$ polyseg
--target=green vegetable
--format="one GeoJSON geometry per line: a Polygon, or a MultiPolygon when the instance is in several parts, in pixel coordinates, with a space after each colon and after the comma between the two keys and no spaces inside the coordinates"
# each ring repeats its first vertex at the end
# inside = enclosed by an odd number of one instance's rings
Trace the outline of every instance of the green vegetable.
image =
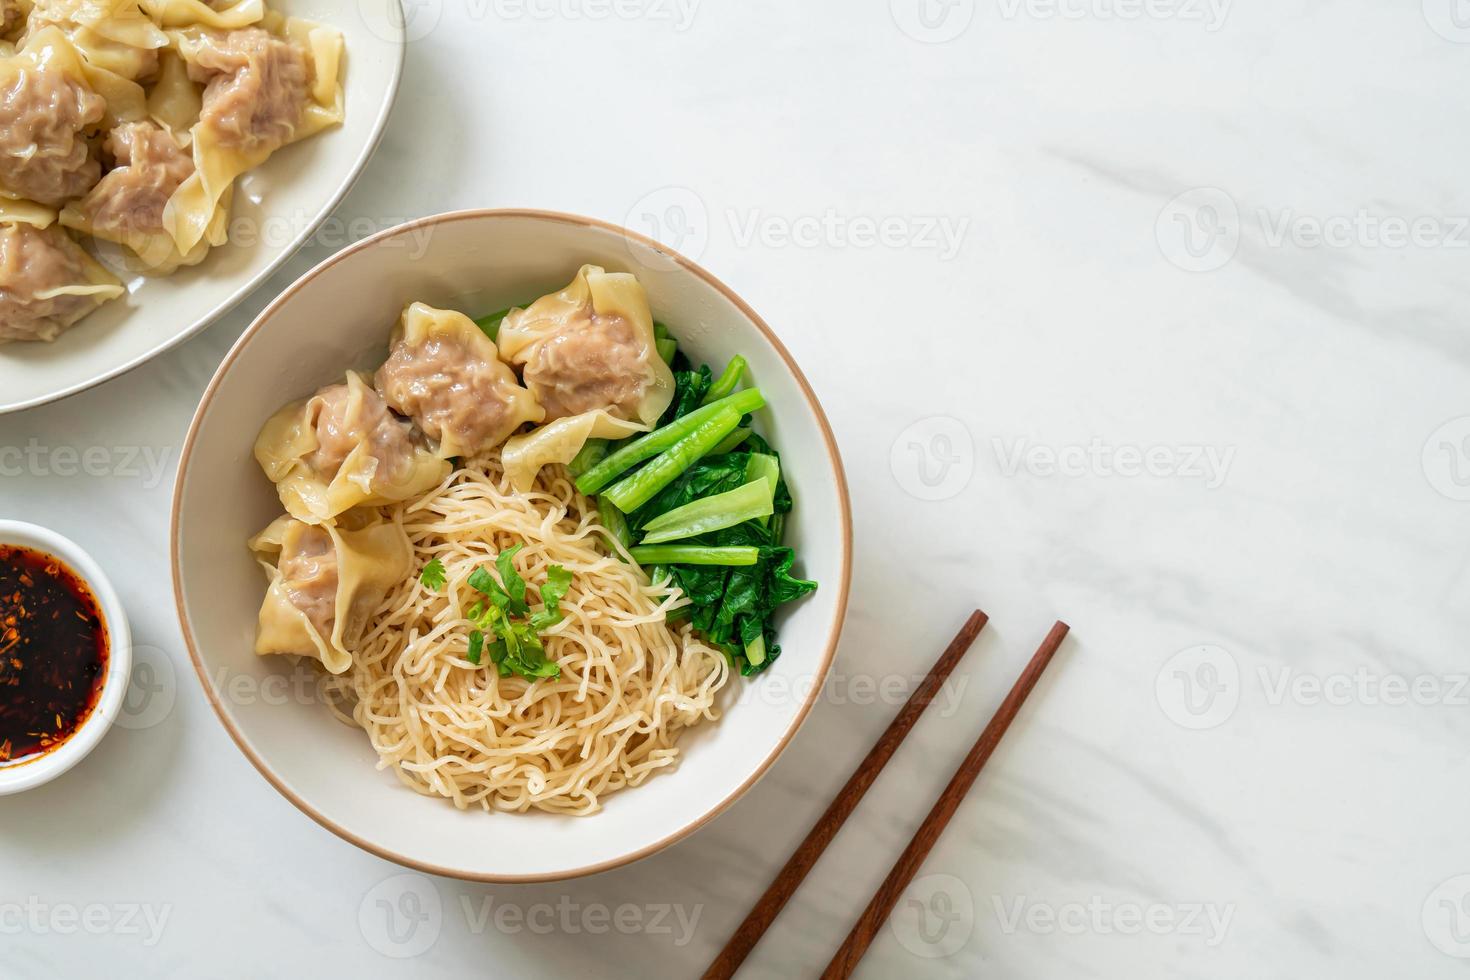
{"type": "Polygon", "coordinates": [[[722,455],[733,451],[747,440],[753,431],[748,427],[742,427],[737,429],[712,451],[710,455],[722,455]]]}
{"type": "Polygon", "coordinates": [[[767,523],[768,518],[774,511],[774,501],[775,495],[780,485],[780,472],[779,461],[776,456],[763,453],[751,453],[746,471],[746,479],[751,480],[762,480],[768,484],[772,495],[773,506],[771,511],[762,516],[762,523],[767,523]]]}
{"type": "Polygon", "coordinates": [[[576,480],[577,489],[584,494],[596,493],[634,465],[666,451],[705,422],[726,410],[736,411],[738,417],[755,411],[766,405],[759,389],[751,388],[736,393],[726,398],[702,407],[630,442],[618,449],[576,480]]]}
{"type": "Polygon", "coordinates": [[[748,454],[728,454],[716,455],[712,453],[698,461],[647,503],[628,516],[633,527],[640,528],[664,513],[698,499],[734,490],[749,481],[745,475],[748,464],[748,454]]]}
{"type": "Polygon", "coordinates": [[[766,650],[764,634],[758,632],[751,642],[747,643],[744,648],[746,661],[753,668],[760,668],[766,660],[766,650]]]}
{"type": "Polygon", "coordinates": [[[438,558],[434,558],[424,565],[420,574],[420,581],[430,592],[438,592],[443,588],[446,578],[446,572],[442,563],[438,558]]]}
{"type": "MultiPolygon", "coordinates": [[[[733,547],[755,548],[760,556],[755,565],[728,567],[669,564],[675,583],[692,601],[691,624],[712,643],[734,650],[738,669],[747,676],[767,669],[781,653],[772,619],[778,607],[816,590],[817,583],[791,576],[794,552],[775,543],[770,531],[756,522],[748,522],[695,539],[702,545],[718,551],[733,547]],[[745,654],[746,646],[764,657],[756,664],[745,654]],[[759,647],[754,643],[758,636],[762,639],[759,647]]],[[[654,548],[670,548],[678,546],[661,545],[654,548]]]]}
{"type": "Polygon", "coordinates": [[[753,480],[733,490],[711,496],[703,497],[664,513],[645,524],[642,544],[648,545],[691,537],[733,526],[747,521],[766,518],[773,512],[774,474],[768,478],[758,474],[753,480]]]}
{"type": "Polygon", "coordinates": [[[645,503],[724,439],[739,423],[740,415],[734,408],[725,408],[700,423],[646,466],[603,492],[613,504],[626,513],[645,503]]]}
{"type": "Polygon", "coordinates": [[[589,470],[604,458],[608,452],[609,442],[604,439],[588,439],[573,459],[568,465],[568,469],[574,478],[580,476],[589,470]]]}
{"type": "Polygon", "coordinates": [[[728,364],[720,376],[709,389],[704,398],[704,403],[708,404],[725,397],[734,392],[744,376],[746,367],[746,361],[742,356],[736,355],[728,364]]]}
{"type": "Polygon", "coordinates": [[[655,340],[656,348],[661,358],[667,363],[671,363],[677,351],[677,342],[670,338],[659,338],[655,340]]]}
{"type": "Polygon", "coordinates": [[[640,565],[661,564],[678,565],[743,566],[756,565],[760,556],[760,549],[753,547],[717,547],[682,545],[649,545],[630,548],[630,554],[640,565]]]}
{"type": "Polygon", "coordinates": [[[696,370],[674,370],[675,394],[668,408],[661,417],[661,424],[666,424],[684,416],[700,407],[705,395],[713,383],[713,378],[708,366],[702,366],[696,370]]]}
{"type": "Polygon", "coordinates": [[[483,317],[478,318],[474,321],[485,334],[492,340],[496,340],[501,323],[504,319],[515,307],[511,307],[483,317]]]}
{"type": "Polygon", "coordinates": [[[560,604],[572,582],[572,574],[560,565],[548,567],[546,581],[538,590],[543,608],[533,614],[525,600],[527,585],[514,565],[514,558],[523,546],[515,545],[496,556],[495,567],[498,579],[483,566],[476,567],[466,582],[488,600],[477,601],[466,610],[466,616],[474,625],[469,634],[466,659],[478,666],[487,652],[501,676],[519,675],[530,679],[559,676],[560,666],[548,660],[539,634],[564,619],[560,604]],[[526,617],[517,622],[512,616],[526,617]]]}
{"type": "Polygon", "coordinates": [[[597,501],[600,520],[604,526],[616,541],[626,548],[631,546],[633,542],[633,536],[627,520],[626,516],[604,497],[599,497],[597,501]]]}

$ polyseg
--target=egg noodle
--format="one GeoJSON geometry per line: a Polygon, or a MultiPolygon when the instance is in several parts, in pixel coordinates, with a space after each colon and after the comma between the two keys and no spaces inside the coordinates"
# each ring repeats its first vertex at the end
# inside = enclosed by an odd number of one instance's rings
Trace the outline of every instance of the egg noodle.
{"type": "Polygon", "coordinates": [[[545,467],[528,493],[512,491],[495,453],[457,470],[434,490],[383,511],[402,524],[414,549],[415,573],[395,587],[378,606],[345,674],[326,677],[328,699],[341,720],[363,727],[385,767],[421,794],[446,797],[462,808],[589,814],[599,809],[602,796],[676,764],[681,731],[718,715],[717,695],[731,675],[724,654],[700,640],[686,623],[668,623],[669,614],[690,602],[676,587],[651,583],[639,566],[617,554],[592,502],[576,491],[564,467],[545,467]],[[559,678],[502,677],[488,658],[478,667],[466,658],[471,623],[464,613],[480,596],[465,581],[478,566],[493,567],[498,552],[522,543],[514,562],[534,594],[552,564],[572,572],[572,586],[560,605],[565,618],[542,635],[548,659],[561,665],[559,678]],[[446,571],[445,587],[431,592],[416,572],[437,557],[446,571]]]}

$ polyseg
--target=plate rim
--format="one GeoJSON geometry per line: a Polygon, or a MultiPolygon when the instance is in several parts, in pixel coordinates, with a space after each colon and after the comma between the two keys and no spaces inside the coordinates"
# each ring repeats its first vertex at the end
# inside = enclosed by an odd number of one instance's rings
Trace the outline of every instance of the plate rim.
{"type": "Polygon", "coordinates": [[[409,869],[464,881],[509,884],[552,882],[583,877],[628,865],[683,841],[728,810],[766,774],[801,729],[825,687],[845,623],[852,576],[853,530],[849,488],[839,448],[826,414],[812,386],[787,348],[765,320],[726,284],[697,263],[649,237],[601,219],[552,210],[513,208],[481,208],[449,211],[406,222],[367,237],[323,260],[282,291],[241,333],[222,360],[196,406],[179,457],[170,507],[169,560],[177,619],[196,676],[218,720],[260,775],[294,806],[326,830],[365,851],[409,869]],[[831,467],[839,506],[840,580],[826,647],[814,674],[815,680],[784,734],[742,783],[694,820],[657,841],[618,857],[561,871],[526,874],[479,873],[420,861],[368,840],[342,826],[306,802],[249,744],[228,714],[209,679],[185,609],[180,564],[180,509],[184,480],[200,424],[227,370],[262,326],[311,281],[341,261],[392,236],[427,226],[488,217],[513,217],[552,221],[610,231],[657,251],[718,291],[751,321],[772,346],[794,378],[816,420],[831,467]]]}
{"type": "MultiPolygon", "coordinates": [[[[387,95],[374,121],[367,141],[351,167],[345,180],[291,242],[258,273],[185,329],[135,357],[110,367],[96,376],[49,393],[14,402],[0,402],[0,417],[59,401],[95,387],[126,374],[190,339],[218,321],[259,288],[290,259],[298,253],[306,242],[320,227],[357,183],[366,167],[381,145],[388,119],[398,99],[406,60],[407,43],[404,24],[390,19],[397,37],[386,39],[397,55],[390,59],[387,95]]],[[[348,71],[351,64],[349,51],[348,71]]]]}

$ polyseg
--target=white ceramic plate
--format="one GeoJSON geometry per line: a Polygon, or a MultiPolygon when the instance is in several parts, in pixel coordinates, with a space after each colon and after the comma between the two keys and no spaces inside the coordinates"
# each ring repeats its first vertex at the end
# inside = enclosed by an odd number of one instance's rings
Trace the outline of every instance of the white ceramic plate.
{"type": "Polygon", "coordinates": [[[775,334],[731,291],[697,266],[621,229],[583,218],[529,211],[480,211],[437,216],[367,239],[327,260],[283,293],[238,340],[205,392],[181,456],[172,517],[171,558],[181,625],[206,693],[243,752],[289,800],[330,830],[383,857],[434,873],[492,881],[544,880],[591,873],[644,856],[692,832],[748,789],[790,740],[817,696],[835,651],[849,590],[851,525],[845,480],[832,434],[812,391],[775,334]],[[361,730],[342,724],[290,677],[298,670],[283,658],[254,656],[251,645],[265,582],[244,541],[280,513],[281,505],[250,452],[259,427],[281,404],[341,378],[347,367],[369,368],[383,360],[390,331],[403,305],[416,299],[479,316],[560,288],[587,261],[640,275],[656,316],[667,324],[691,358],[719,365],[742,353],[769,403],[757,422],[779,450],[797,504],[787,529],[803,575],[821,582],[818,592],[790,606],[780,627],[783,655],[757,679],[732,678],[721,722],[686,732],[680,768],[605,798],[604,811],[587,817],[459,811],[445,800],[422,797],[376,766],[377,757],[361,730]]]}
{"type": "Polygon", "coordinates": [[[311,235],[351,187],[377,145],[399,85],[404,48],[401,17],[388,16],[398,0],[365,0],[347,5],[326,0],[270,0],[274,9],[334,26],[344,34],[346,53],[343,79],[346,116],[342,125],[283,149],[237,183],[231,219],[232,243],[214,250],[200,265],[163,278],[131,277],[126,295],[110,302],[50,343],[12,343],[0,345],[0,414],[59,399],[123,373],[186,339],[225,313],[265,279],[311,235]]]}

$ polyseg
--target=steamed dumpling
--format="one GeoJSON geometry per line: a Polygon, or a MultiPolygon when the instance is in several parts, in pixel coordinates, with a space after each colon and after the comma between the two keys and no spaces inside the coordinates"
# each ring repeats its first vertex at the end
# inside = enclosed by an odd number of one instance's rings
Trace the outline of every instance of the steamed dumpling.
{"type": "Polygon", "coordinates": [[[646,425],[616,418],[601,409],[582,414],[558,419],[529,432],[509,438],[502,450],[502,461],[505,472],[513,488],[524,493],[531,489],[537,474],[543,466],[555,464],[568,464],[575,458],[589,439],[621,439],[648,429],[646,425]]]}
{"type": "Polygon", "coordinates": [[[163,219],[166,203],[194,170],[192,157],[169,132],[151,121],[125,124],[111,131],[104,147],[116,164],[82,200],[67,207],[61,214],[61,224],[132,248],[149,272],[169,273],[180,265],[200,261],[208,249],[209,241],[201,242],[188,257],[179,255],[173,237],[166,232],[163,219]]]}
{"type": "MultiPolygon", "coordinates": [[[[19,340],[50,341],[101,304],[124,293],[121,284],[63,231],[44,217],[38,220],[6,220],[6,212],[22,210],[14,204],[0,208],[0,343],[19,340]]],[[[47,213],[30,205],[40,216],[47,213]]]]}
{"type": "Polygon", "coordinates": [[[375,608],[395,585],[412,571],[412,548],[401,525],[371,517],[352,526],[311,525],[282,516],[249,542],[272,580],[259,614],[255,649],[257,654],[292,654],[317,657],[331,673],[340,674],[351,666],[351,649],[359,642],[375,608]]]}
{"type": "Polygon", "coordinates": [[[0,61],[0,195],[55,206],[86,193],[100,178],[100,165],[93,155],[85,136],[101,122],[108,108],[105,99],[91,88],[74,49],[57,28],[49,27],[33,35],[21,51],[0,61]]]}
{"type": "Polygon", "coordinates": [[[643,288],[629,273],[608,273],[598,266],[585,265],[562,291],[542,297],[526,309],[512,311],[502,322],[497,339],[501,355],[522,368],[524,383],[545,409],[548,421],[603,409],[615,417],[652,426],[674,398],[672,373],[657,351],[650,309],[643,288]]]}
{"type": "Polygon", "coordinates": [[[293,517],[308,523],[323,523],[355,506],[402,501],[427,491],[448,476],[451,467],[413,440],[410,426],[391,414],[381,396],[354,372],[348,372],[346,383],[323,387],[307,400],[287,405],[266,422],[253,450],[266,475],[275,483],[284,507],[293,517]]]}
{"type": "Polygon", "coordinates": [[[512,370],[501,361],[495,343],[466,315],[414,302],[404,310],[390,342],[389,357],[376,373],[375,385],[391,408],[414,419],[427,436],[438,444],[436,454],[442,458],[475,456],[499,445],[525,422],[540,422],[546,415],[531,393],[519,384],[512,370]]]}
{"type": "Polygon", "coordinates": [[[190,130],[196,172],[183,184],[164,217],[180,251],[186,254],[204,237],[216,208],[236,177],[266,160],[279,148],[342,121],[342,90],[338,79],[342,47],[342,34],[320,26],[271,13],[261,20],[261,25],[223,31],[195,26],[172,32],[191,79],[204,85],[199,120],[190,130]]]}
{"type": "Polygon", "coordinates": [[[46,26],[55,26],[65,34],[90,65],[134,81],[150,78],[157,72],[160,51],[169,45],[168,37],[139,7],[138,0],[31,0],[27,31],[34,32],[46,26]]]}

